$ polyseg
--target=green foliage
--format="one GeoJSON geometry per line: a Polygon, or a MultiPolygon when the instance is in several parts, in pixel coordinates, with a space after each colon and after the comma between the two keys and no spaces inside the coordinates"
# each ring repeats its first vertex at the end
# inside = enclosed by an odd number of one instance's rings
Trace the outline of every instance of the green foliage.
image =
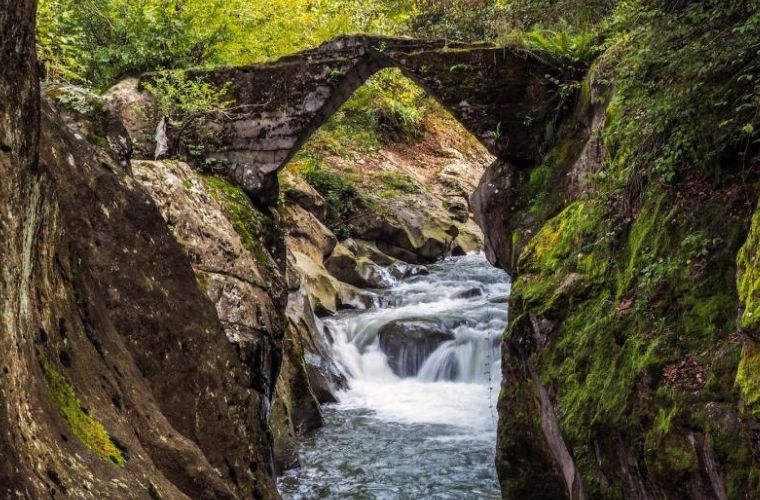
{"type": "Polygon", "coordinates": [[[504,15],[508,27],[520,30],[530,30],[543,27],[555,30],[571,31],[576,30],[592,30],[602,23],[613,10],[619,0],[509,0],[507,4],[504,15]]]}
{"type": "Polygon", "coordinates": [[[161,75],[145,83],[145,89],[154,96],[157,110],[159,114],[167,118],[172,126],[177,129],[176,136],[182,136],[184,132],[193,132],[198,125],[206,118],[217,116],[233,105],[233,101],[226,99],[229,84],[225,85],[220,88],[199,78],[188,78],[184,72],[177,71],[161,75]]]}
{"type": "Polygon", "coordinates": [[[559,66],[567,68],[581,67],[588,68],[593,60],[601,53],[598,36],[592,31],[573,33],[566,31],[536,30],[521,33],[510,34],[502,40],[505,42],[516,41],[526,48],[559,66]]]}
{"type": "Polygon", "coordinates": [[[50,80],[90,84],[98,88],[104,88],[127,75],[134,75],[160,68],[182,68],[209,62],[220,56],[225,43],[229,41],[236,29],[234,6],[224,0],[42,0],[40,4],[39,31],[40,35],[41,59],[48,69],[47,76],[50,80]]]}
{"type": "Polygon", "coordinates": [[[126,466],[126,460],[122,452],[115,444],[102,424],[83,409],[74,389],[66,379],[53,365],[50,361],[42,357],[42,366],[47,382],[49,393],[60,414],[65,420],[72,434],[84,445],[100,458],[121,467],[126,466]]]}
{"type": "Polygon", "coordinates": [[[612,35],[607,42],[615,56],[608,61],[614,66],[616,86],[614,109],[608,122],[607,146],[624,169],[644,171],[649,179],[666,183],[677,181],[687,170],[697,168],[718,180],[745,163],[744,150],[758,144],[758,126],[760,122],[760,6],[757,1],[728,1],[713,0],[685,3],[681,8],[671,9],[664,2],[639,0],[622,2],[608,28],[612,35]]]}
{"type": "Polygon", "coordinates": [[[102,90],[127,75],[135,75],[158,69],[176,69],[207,65],[244,64],[273,58],[315,46],[340,34],[364,31],[391,34],[398,32],[405,23],[411,12],[406,2],[386,1],[335,0],[328,2],[313,2],[308,0],[40,0],[38,21],[40,57],[47,69],[47,80],[87,84],[102,90]]]}
{"type": "Polygon", "coordinates": [[[327,227],[341,240],[351,237],[351,218],[361,209],[367,207],[368,202],[361,194],[354,182],[322,165],[318,158],[307,158],[308,162],[301,174],[305,180],[325,198],[328,206],[328,215],[326,223],[327,227]]]}
{"type": "Polygon", "coordinates": [[[760,417],[760,350],[753,341],[748,341],[743,350],[736,376],[736,384],[741,390],[747,412],[756,418],[760,417]]]}
{"type": "Polygon", "coordinates": [[[459,41],[477,41],[492,40],[496,38],[505,25],[507,8],[507,3],[502,1],[484,0],[415,0],[415,14],[411,19],[409,31],[414,35],[421,38],[454,40],[459,41]]]}
{"type": "Polygon", "coordinates": [[[82,53],[87,44],[87,35],[80,10],[77,8],[78,4],[69,0],[44,0],[39,3],[37,14],[38,24],[38,58],[44,62],[46,72],[45,76],[48,81],[57,82],[77,82],[81,83],[90,63],[90,54],[82,53]]]}
{"type": "Polygon", "coordinates": [[[549,29],[560,31],[595,31],[613,9],[617,0],[420,0],[416,0],[409,24],[409,33],[415,36],[425,38],[440,38],[459,41],[495,41],[504,40],[504,35],[514,31],[549,29]]]}

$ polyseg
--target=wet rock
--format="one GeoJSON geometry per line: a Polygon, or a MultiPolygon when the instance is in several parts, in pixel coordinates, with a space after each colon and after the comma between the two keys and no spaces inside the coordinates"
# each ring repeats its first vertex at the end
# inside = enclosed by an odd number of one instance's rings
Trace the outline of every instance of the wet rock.
{"type": "Polygon", "coordinates": [[[389,272],[395,279],[404,279],[416,276],[423,276],[429,274],[429,270],[425,266],[419,265],[400,263],[396,263],[387,268],[389,272]]]}
{"type": "Polygon", "coordinates": [[[286,313],[291,325],[291,332],[298,337],[303,349],[303,362],[308,378],[308,384],[313,394],[319,403],[329,403],[337,401],[335,394],[338,390],[345,388],[347,384],[345,377],[340,371],[332,358],[332,353],[330,345],[333,341],[327,328],[322,325],[316,318],[305,288],[301,287],[289,295],[286,313]]]}
{"type": "Polygon", "coordinates": [[[273,448],[275,472],[279,474],[298,465],[298,439],[324,425],[319,405],[310,388],[309,375],[304,364],[304,338],[309,336],[299,331],[297,325],[292,324],[283,344],[283,361],[278,378],[270,423],[272,428],[274,448],[273,448]]]}
{"type": "Polygon", "coordinates": [[[325,266],[330,273],[339,280],[360,288],[386,288],[392,285],[389,273],[373,262],[366,258],[362,257],[358,257],[354,254],[344,245],[338,244],[330,256],[325,261],[325,266]]]}
{"type": "Polygon", "coordinates": [[[454,220],[461,223],[465,223],[469,218],[469,206],[466,200],[461,197],[451,197],[445,201],[445,207],[454,220]]]}
{"type": "Polygon", "coordinates": [[[501,304],[501,303],[505,304],[509,302],[509,295],[501,295],[497,296],[489,297],[489,302],[501,304]]]}
{"type": "Polygon", "coordinates": [[[443,329],[434,322],[421,320],[398,320],[387,324],[379,330],[378,335],[381,350],[387,355],[389,365],[394,373],[402,377],[415,376],[426,360],[434,351],[444,343],[455,338],[453,334],[443,329]]]}
{"type": "Polygon", "coordinates": [[[483,295],[483,290],[480,288],[472,288],[455,294],[452,298],[457,299],[465,299],[479,297],[483,295]]]}

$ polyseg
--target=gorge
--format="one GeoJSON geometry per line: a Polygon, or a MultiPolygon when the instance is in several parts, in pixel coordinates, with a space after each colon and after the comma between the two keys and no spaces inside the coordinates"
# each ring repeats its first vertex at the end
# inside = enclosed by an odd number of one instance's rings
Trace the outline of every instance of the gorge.
{"type": "MultiPolygon", "coordinates": [[[[475,43],[459,5],[414,10],[408,30],[416,37],[344,35],[273,61],[208,67],[133,64],[97,92],[56,77],[44,24],[35,43],[36,0],[0,1],[0,254],[0,498],[611,498],[756,498],[760,493],[757,279],[760,7],[753,2],[600,1],[595,11],[569,0],[558,18],[551,2],[518,1],[466,8],[515,27],[512,39],[475,43]],[[422,39],[453,27],[470,42],[422,39]],[[539,17],[557,29],[530,31],[539,17]]],[[[114,30],[129,3],[88,12],[114,30]]],[[[129,58],[92,60],[91,82],[129,58]]],[[[62,2],[40,4],[40,19],[63,21],[62,2]]],[[[172,5],[171,20],[186,8],[172,5]]],[[[178,45],[156,43],[168,53],[178,45]]]]}

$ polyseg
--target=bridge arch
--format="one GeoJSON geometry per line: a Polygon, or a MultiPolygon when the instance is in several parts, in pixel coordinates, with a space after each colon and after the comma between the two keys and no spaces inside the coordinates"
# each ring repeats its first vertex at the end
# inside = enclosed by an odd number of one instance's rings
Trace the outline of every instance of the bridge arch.
{"type": "Polygon", "coordinates": [[[210,157],[214,159],[214,172],[227,178],[242,188],[260,205],[271,205],[277,197],[277,174],[307,141],[315,131],[325,123],[359,87],[380,70],[394,67],[415,82],[447,110],[495,156],[519,165],[533,162],[544,137],[546,125],[551,118],[552,93],[556,85],[559,70],[529,52],[517,47],[497,47],[485,44],[454,44],[441,41],[428,42],[410,39],[364,36],[345,36],[326,43],[317,48],[285,57],[274,62],[247,66],[189,72],[190,77],[200,77],[216,85],[229,85],[229,98],[236,103],[232,111],[206,127],[210,157]]]}

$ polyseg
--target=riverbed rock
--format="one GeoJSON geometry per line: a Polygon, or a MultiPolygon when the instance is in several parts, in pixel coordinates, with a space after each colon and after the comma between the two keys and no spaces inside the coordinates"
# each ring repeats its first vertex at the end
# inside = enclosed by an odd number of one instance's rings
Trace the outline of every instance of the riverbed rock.
{"type": "Polygon", "coordinates": [[[389,365],[395,374],[402,377],[408,377],[415,376],[426,360],[434,351],[444,343],[455,339],[454,335],[433,322],[424,320],[398,320],[387,324],[379,330],[378,335],[381,350],[387,355],[389,365]]]}
{"type": "Polygon", "coordinates": [[[286,228],[288,240],[288,249],[307,255],[316,262],[321,264],[325,258],[329,256],[338,243],[338,239],[315,215],[299,205],[293,204],[286,204],[282,211],[282,224],[286,228]]]}
{"type": "Polygon", "coordinates": [[[365,257],[358,257],[344,245],[338,244],[335,248],[332,253],[325,261],[325,267],[332,275],[341,281],[360,288],[386,288],[392,285],[392,281],[389,273],[373,262],[365,257]]]}
{"type": "Polygon", "coordinates": [[[454,295],[452,298],[457,299],[466,299],[478,297],[482,296],[483,292],[482,288],[470,288],[472,289],[465,290],[454,295]]]}
{"type": "Polygon", "coordinates": [[[399,262],[389,266],[388,270],[391,275],[397,279],[404,279],[416,276],[423,276],[429,274],[429,270],[424,266],[420,265],[408,264],[399,262]]]}
{"type": "Polygon", "coordinates": [[[353,231],[358,238],[374,242],[381,252],[408,263],[429,263],[447,255],[454,239],[458,234],[458,229],[452,222],[436,218],[432,214],[415,210],[403,204],[388,202],[389,207],[384,214],[371,209],[361,210],[352,220],[353,231]]]}
{"type": "Polygon", "coordinates": [[[389,266],[400,261],[380,251],[374,243],[359,239],[349,238],[342,242],[344,246],[359,257],[365,257],[380,266],[389,266]]]}
{"type": "Polygon", "coordinates": [[[303,349],[303,361],[308,377],[308,382],[312,392],[319,403],[332,403],[337,402],[336,395],[338,391],[347,388],[347,381],[334,360],[331,348],[332,340],[327,329],[316,317],[306,288],[302,286],[289,294],[286,314],[290,323],[292,332],[298,335],[303,349]]]}
{"type": "Polygon", "coordinates": [[[305,370],[303,337],[297,326],[291,323],[290,327],[283,342],[283,363],[278,378],[272,407],[271,424],[273,436],[273,451],[275,472],[279,475],[286,470],[298,466],[298,440],[322,426],[323,422],[319,404],[311,391],[308,372],[305,370]]]}
{"type": "Polygon", "coordinates": [[[483,233],[477,223],[471,218],[465,222],[457,225],[458,233],[452,245],[451,254],[457,256],[482,251],[484,248],[484,242],[483,233]]]}

